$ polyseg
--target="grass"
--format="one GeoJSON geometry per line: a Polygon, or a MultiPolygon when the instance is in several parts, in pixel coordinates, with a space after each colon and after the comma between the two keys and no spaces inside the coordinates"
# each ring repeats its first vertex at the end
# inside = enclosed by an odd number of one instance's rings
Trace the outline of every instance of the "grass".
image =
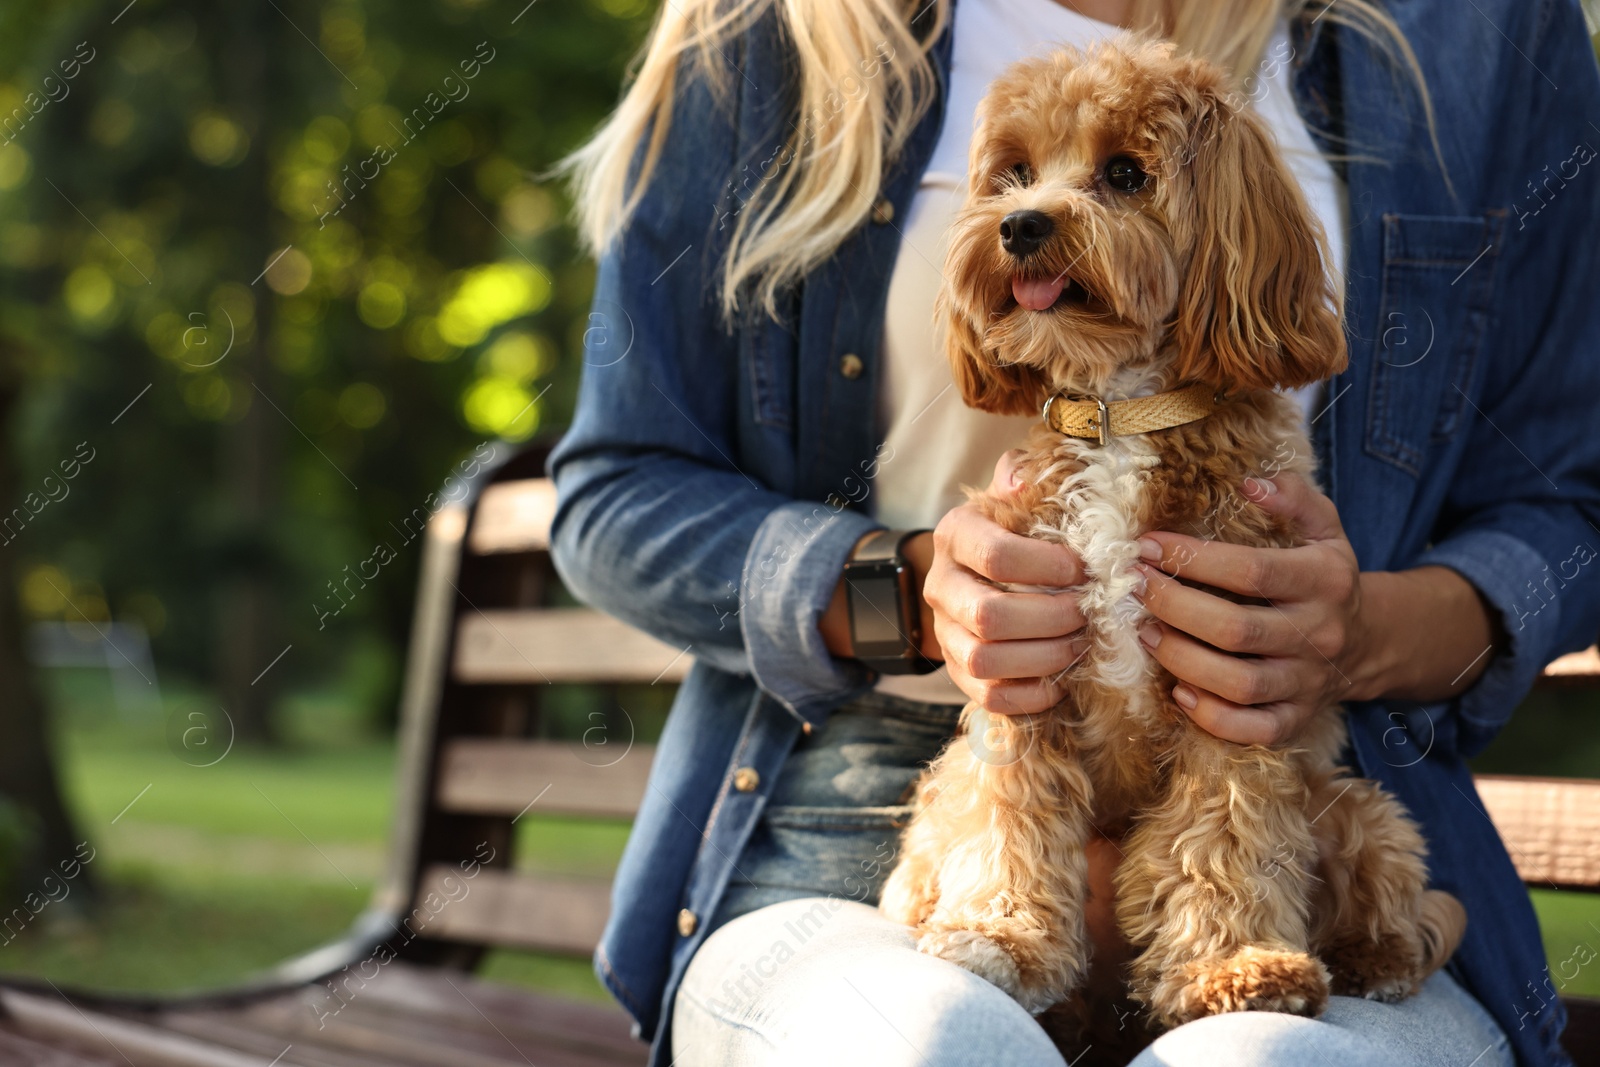
{"type": "MultiPolygon", "coordinates": [[[[333,723],[322,724],[322,745],[271,751],[235,746],[210,767],[210,756],[172,744],[172,720],[212,706],[206,694],[165,684],[164,705],[108,716],[109,688],[91,672],[57,672],[53,694],[67,727],[58,736],[63,786],[79,826],[97,853],[88,867],[102,894],[91,908],[79,882],[60,903],[52,903],[8,942],[0,932],[0,970],[87,989],[156,993],[223,987],[334,939],[366,907],[383,865],[392,815],[394,746],[333,723]]],[[[531,812],[518,822],[518,867],[561,873],[605,876],[613,869],[626,836],[626,824],[550,818],[531,812]]],[[[500,981],[581,999],[608,1000],[585,959],[498,950],[487,955],[480,973],[500,981]]],[[[327,714],[330,703],[313,698],[300,701],[327,714]]]]}
{"type": "Polygon", "coordinates": [[[1600,895],[1534,889],[1530,891],[1539,918],[1552,981],[1557,991],[1565,995],[1600,996],[1600,895]]]}
{"type": "Polygon", "coordinates": [[[509,950],[498,950],[487,954],[478,971],[479,976],[490,980],[539,990],[561,996],[598,1003],[613,1003],[612,998],[595,976],[588,958],[572,958],[509,950]]]}
{"type": "Polygon", "coordinates": [[[111,821],[126,809],[121,821],[182,826],[217,835],[237,834],[293,841],[383,842],[391,819],[393,746],[375,743],[336,751],[279,753],[238,749],[214,767],[191,768],[166,751],[137,748],[125,737],[78,735],[68,742],[65,762],[66,787],[82,826],[102,836],[112,835],[111,821]]]}
{"type": "Polygon", "coordinates": [[[151,865],[123,864],[99,872],[103,899],[90,915],[68,908],[74,898],[47,907],[13,942],[0,949],[0,965],[9,973],[27,975],[82,988],[149,993],[222,987],[339,935],[366,901],[367,890],[323,884],[310,885],[287,880],[175,878],[180,872],[151,865]]]}
{"type": "MultiPolygon", "coordinates": [[[[51,906],[10,942],[0,941],[0,970],[95,989],[164,992],[226,985],[335,938],[366,905],[385,852],[392,809],[393,745],[360,739],[360,731],[325,723],[320,746],[269,752],[238,747],[207,768],[169,744],[159,711],[129,720],[105,716],[103,698],[80,680],[57,696],[72,726],[59,737],[64,785],[80,825],[98,852],[90,867],[104,892],[98,908],[86,909],[81,892],[51,906]]],[[[1593,775],[1600,766],[1600,737],[1590,742],[1593,698],[1536,696],[1475,765],[1479,770],[1593,775]]],[[[535,809],[517,822],[516,863],[519,869],[604,877],[614,869],[628,831],[626,823],[541,816],[535,809]]],[[[1600,958],[1582,965],[1600,946],[1600,896],[1535,890],[1531,896],[1539,913],[1553,979],[1564,993],[1600,996],[1600,958]]],[[[487,954],[479,971],[485,978],[583,1000],[609,1000],[585,960],[500,949],[487,954]]],[[[206,696],[167,686],[168,707],[208,707],[206,696]]]]}
{"type": "MultiPolygon", "coordinates": [[[[338,937],[367,902],[368,890],[334,885],[263,879],[175,880],[172,869],[120,864],[102,882],[103,900],[88,914],[72,905],[73,897],[49,906],[9,944],[0,945],[0,970],[86,989],[143,993],[169,993],[224,987],[338,937]]],[[[611,999],[595,978],[588,960],[499,949],[486,955],[478,973],[488,979],[581,1000],[604,1002],[611,999]]]]}
{"type": "MultiPolygon", "coordinates": [[[[62,738],[63,779],[80,824],[98,853],[89,866],[104,891],[97,907],[85,909],[81,892],[49,907],[12,942],[0,945],[0,970],[100,990],[170,992],[227,985],[342,934],[368,902],[385,850],[392,802],[392,745],[372,743],[335,750],[296,752],[233,751],[214,767],[194,768],[139,731],[119,727],[71,731],[62,738]]],[[[614,868],[627,834],[627,824],[539,816],[531,812],[518,823],[517,867],[565,874],[607,876],[614,868]]],[[[586,960],[501,949],[487,954],[479,973],[491,979],[585,1000],[609,1000],[586,960]]]]}
{"type": "Polygon", "coordinates": [[[610,877],[618,862],[629,830],[629,823],[548,816],[535,818],[531,812],[518,821],[516,841],[516,866],[520,869],[576,876],[610,877]]]}

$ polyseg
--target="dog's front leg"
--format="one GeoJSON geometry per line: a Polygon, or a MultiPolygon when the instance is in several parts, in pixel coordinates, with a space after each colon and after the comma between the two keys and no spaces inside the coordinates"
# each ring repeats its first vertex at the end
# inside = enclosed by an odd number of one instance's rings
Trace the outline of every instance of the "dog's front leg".
{"type": "Polygon", "coordinates": [[[1225,1011],[1263,1010],[1315,1016],[1323,1009],[1329,990],[1329,973],[1308,951],[1309,892],[1315,853],[1306,813],[1305,781],[1285,754],[1260,746],[1232,745],[1195,728],[1180,743],[1167,777],[1168,787],[1159,804],[1142,816],[1126,843],[1126,857],[1117,872],[1118,921],[1130,943],[1143,950],[1132,965],[1131,996],[1144,1003],[1155,1021],[1166,1028],[1225,1011]]]}
{"type": "Polygon", "coordinates": [[[1082,913],[1087,895],[1087,863],[1084,848],[1090,823],[1091,786],[1073,748],[1069,727],[1059,710],[1028,717],[990,716],[969,705],[964,734],[953,741],[931,771],[932,798],[919,817],[928,833],[919,840],[938,843],[936,903],[922,925],[919,950],[957,963],[999,986],[1035,1015],[1067,998],[1087,970],[1089,952],[1082,913]]]}
{"type": "Polygon", "coordinates": [[[1427,890],[1426,845],[1416,825],[1399,802],[1373,781],[1322,773],[1314,775],[1309,807],[1315,814],[1312,828],[1322,860],[1312,944],[1332,973],[1334,993],[1393,1003],[1416,992],[1424,980],[1445,963],[1460,942],[1467,916],[1458,901],[1442,891],[1427,890]]]}
{"type": "Polygon", "coordinates": [[[889,919],[914,927],[920,927],[934,910],[938,897],[938,873],[943,854],[943,836],[948,830],[941,820],[937,802],[940,759],[917,782],[913,815],[898,844],[896,862],[880,894],[879,908],[889,919]]]}

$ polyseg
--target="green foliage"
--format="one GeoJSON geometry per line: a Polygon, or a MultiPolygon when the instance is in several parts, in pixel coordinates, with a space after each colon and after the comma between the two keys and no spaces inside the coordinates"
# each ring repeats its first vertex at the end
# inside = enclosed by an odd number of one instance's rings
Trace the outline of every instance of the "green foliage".
{"type": "Polygon", "coordinates": [[[1538,689],[1524,700],[1492,743],[1471,762],[1475,773],[1538,774],[1561,777],[1593,778],[1600,774],[1600,731],[1596,731],[1596,712],[1600,697],[1592,689],[1579,687],[1567,689],[1538,689]]]}
{"type": "Polygon", "coordinates": [[[153,634],[160,670],[210,683],[230,661],[246,683],[284,646],[294,646],[263,684],[284,692],[333,685],[356,656],[380,664],[362,698],[392,704],[419,555],[410,531],[451,468],[487,439],[524,440],[564,423],[573,397],[593,270],[576,253],[564,190],[541,176],[602,119],[649,21],[643,0],[490,3],[485,0],[278,0],[275,4],[142,0],[118,14],[119,4],[4,5],[0,23],[0,383],[20,396],[8,430],[19,499],[0,501],[0,517],[26,510],[0,537],[24,565],[20,597],[31,618],[141,620],[153,634]],[[395,554],[375,579],[349,579],[381,542],[395,554]],[[67,481],[62,470],[83,441],[93,456],[67,481]]]}

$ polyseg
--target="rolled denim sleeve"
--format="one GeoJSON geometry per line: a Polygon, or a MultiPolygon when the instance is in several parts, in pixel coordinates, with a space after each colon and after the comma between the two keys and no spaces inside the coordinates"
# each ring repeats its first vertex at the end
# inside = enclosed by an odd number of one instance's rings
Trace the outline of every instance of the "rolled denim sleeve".
{"type": "Polygon", "coordinates": [[[803,718],[818,722],[828,708],[872,683],[872,672],[857,661],[834,658],[823,645],[818,624],[832,597],[845,561],[857,540],[880,525],[860,513],[797,500],[771,511],[758,529],[745,560],[739,621],[757,684],[803,718]]]}
{"type": "Polygon", "coordinates": [[[1417,566],[1438,565],[1452,569],[1472,584],[1500,617],[1501,628],[1507,637],[1507,646],[1491,655],[1487,667],[1474,684],[1455,699],[1459,745],[1465,752],[1474,752],[1488,743],[1533,684],[1559,644],[1561,605],[1559,598],[1530,597],[1529,590],[1539,588],[1549,572],[1543,557],[1522,539],[1498,530],[1478,530],[1465,532],[1431,548],[1416,561],[1417,566]]]}

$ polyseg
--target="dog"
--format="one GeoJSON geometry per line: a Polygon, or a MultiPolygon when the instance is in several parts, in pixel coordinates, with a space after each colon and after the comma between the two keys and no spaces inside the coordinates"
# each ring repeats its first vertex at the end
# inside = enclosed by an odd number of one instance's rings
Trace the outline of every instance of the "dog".
{"type": "Polygon", "coordinates": [[[1018,467],[1019,492],[1006,498],[968,491],[1001,527],[1075,549],[1087,576],[1077,595],[1091,648],[1062,678],[1067,695],[1050,713],[993,717],[968,704],[961,729],[915,786],[914,809],[879,906],[887,916],[916,928],[919,948],[989,979],[1036,1015],[1074,995],[1090,967],[1085,844],[1096,829],[1122,842],[1115,882],[1115,921],[1135,954],[1125,971],[1126,991],[1153,1030],[1228,1011],[1265,1010],[1317,1016],[1331,993],[1394,1001],[1410,995],[1455,952],[1467,917],[1453,896],[1427,888],[1424,839],[1397,799],[1336,763],[1347,739],[1342,708],[1324,707],[1289,748],[1234,744],[1205,733],[1171,699],[1174,680],[1141,646],[1137,537],[1165,529],[1248,546],[1297,546],[1296,530],[1240,495],[1244,480],[1289,472],[1312,478],[1313,460],[1297,405],[1279,390],[1322,381],[1346,366],[1339,297],[1325,269],[1325,238],[1263,123],[1219,68],[1162,43],[1124,36],[1083,52],[1064,50],[1014,65],[994,83],[978,109],[965,203],[954,221],[937,309],[957,385],[969,406],[1006,415],[1045,411],[1018,467]]]}

